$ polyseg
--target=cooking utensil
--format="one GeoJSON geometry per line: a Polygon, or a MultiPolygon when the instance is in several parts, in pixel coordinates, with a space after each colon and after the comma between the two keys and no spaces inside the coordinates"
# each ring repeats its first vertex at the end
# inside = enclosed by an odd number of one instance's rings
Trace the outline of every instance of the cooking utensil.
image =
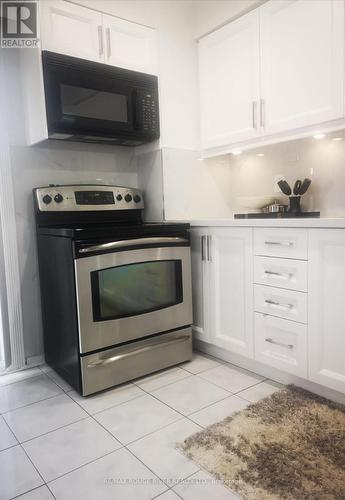
{"type": "Polygon", "coordinates": [[[293,191],[294,195],[298,195],[300,194],[300,190],[302,183],[302,181],[300,180],[296,180],[293,191]]]}
{"type": "Polygon", "coordinates": [[[284,180],[280,180],[277,184],[283,193],[284,194],[288,196],[290,196],[292,193],[291,189],[288,183],[284,180]]]}
{"type": "Polygon", "coordinates": [[[298,194],[301,195],[305,194],[309,187],[311,183],[311,180],[307,178],[305,178],[300,187],[299,190],[298,194]]]}

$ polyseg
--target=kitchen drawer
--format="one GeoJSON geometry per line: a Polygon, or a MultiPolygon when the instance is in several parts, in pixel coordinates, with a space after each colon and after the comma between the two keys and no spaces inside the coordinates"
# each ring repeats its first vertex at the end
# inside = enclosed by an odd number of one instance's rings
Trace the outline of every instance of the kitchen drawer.
{"type": "Polygon", "coordinates": [[[257,255],[288,258],[295,259],[308,259],[308,251],[307,232],[305,229],[297,228],[254,228],[254,254],[257,255]]]}
{"type": "Polygon", "coordinates": [[[307,378],[307,326],[283,319],[265,315],[259,313],[255,313],[255,359],[260,362],[264,363],[273,367],[302,377],[307,378]]]}
{"type": "Polygon", "coordinates": [[[303,323],[307,323],[307,294],[302,292],[261,285],[254,285],[254,303],[255,311],[303,323]]]}
{"type": "Polygon", "coordinates": [[[307,278],[308,274],[307,269],[307,262],[300,260],[256,256],[254,259],[254,282],[258,284],[267,285],[287,289],[307,292],[307,278]]]}
{"type": "Polygon", "coordinates": [[[191,359],[192,357],[192,332],[190,327],[188,327],[177,331],[165,333],[109,349],[84,356],[81,359],[82,385],[82,394],[85,396],[148,374],[191,359]]]}

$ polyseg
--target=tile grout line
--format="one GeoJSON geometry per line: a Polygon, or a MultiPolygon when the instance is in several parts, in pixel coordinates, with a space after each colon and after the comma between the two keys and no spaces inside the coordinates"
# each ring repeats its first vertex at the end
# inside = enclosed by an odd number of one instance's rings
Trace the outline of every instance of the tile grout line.
{"type": "Polygon", "coordinates": [[[55,397],[61,396],[65,394],[62,389],[58,386],[57,387],[63,392],[60,392],[51,396],[41,399],[32,402],[9,410],[7,410],[4,412],[0,412],[0,415],[3,416],[7,414],[15,411],[20,410],[29,406],[51,399],[55,397]]]}
{"type": "MultiPolygon", "coordinates": [[[[232,396],[233,395],[237,395],[241,392],[245,390],[255,386],[268,379],[265,379],[235,393],[228,391],[222,387],[225,390],[230,394],[224,398],[220,400],[210,404],[197,410],[191,414],[187,415],[183,414],[179,411],[162,401],[157,397],[139,386],[134,382],[130,382],[144,392],[144,395],[139,395],[127,401],[125,401],[119,404],[105,409],[95,413],[96,414],[91,414],[76,401],[67,393],[72,391],[67,391],[62,388],[51,378],[39,368],[43,375],[56,385],[62,392],[62,393],[37,401],[16,409],[7,411],[6,413],[35,404],[36,403],[59,396],[60,395],[65,394],[88,415],[83,418],[65,425],[36,437],[23,442],[23,444],[44,435],[49,434],[55,431],[69,426],[86,419],[89,417],[91,418],[99,425],[109,434],[117,440],[121,447],[108,453],[91,461],[81,465],[50,481],[49,483],[85,466],[98,460],[123,448],[124,448],[130,453],[149,470],[156,477],[162,482],[162,484],[166,485],[168,489],[160,493],[155,498],[161,495],[170,490],[173,490],[175,494],[179,496],[173,489],[175,486],[185,480],[186,478],[182,479],[173,486],[171,487],[167,484],[155,473],[139,458],[128,448],[128,446],[139,440],[144,438],[169,426],[185,418],[194,425],[195,425],[203,429],[203,426],[195,422],[189,418],[189,416],[211,406],[232,396]],[[162,404],[166,406],[170,409],[182,416],[175,421],[165,425],[145,435],[126,444],[125,444],[108,430],[102,424],[96,420],[94,416],[102,412],[121,405],[129,402],[142,396],[147,395],[151,396],[162,404]]],[[[48,483],[44,480],[39,471],[26,452],[21,443],[17,443],[19,444],[41,478],[43,482],[43,484],[47,486],[49,490],[52,494],[54,496],[49,487],[48,483]]],[[[189,372],[185,370],[189,375],[180,380],[183,380],[192,376],[198,376],[200,372],[196,374],[189,372]]],[[[173,382],[172,382],[158,388],[165,387],[174,383],[179,382],[179,380],[173,382]]],[[[33,379],[39,377],[40,375],[29,377],[27,379],[33,379]]],[[[16,438],[15,434],[4,419],[6,424],[16,438]]],[[[197,471],[187,477],[187,478],[196,473],[197,471]]],[[[244,398],[240,398],[246,401],[244,398]]],[[[215,384],[215,386],[220,387],[215,384]]],[[[7,448],[8,449],[12,447],[7,448]]]]}
{"type": "MultiPolygon", "coordinates": [[[[189,374],[180,379],[170,382],[167,383],[153,390],[158,390],[162,388],[166,387],[173,384],[185,379],[189,378],[194,375],[193,374],[189,372],[185,372],[189,374]]],[[[145,389],[144,389],[134,381],[130,382],[132,383],[138,387],[142,390],[146,392],[148,391],[145,389]]],[[[184,371],[186,371],[185,369],[184,371]]]]}
{"type": "MultiPolygon", "coordinates": [[[[167,486],[156,473],[153,472],[150,467],[132,453],[123,442],[114,435],[99,422],[95,419],[93,415],[89,414],[90,417],[99,425],[110,435],[118,441],[122,446],[122,448],[121,447],[107,454],[108,455],[124,448],[125,449],[137,460],[144,465],[144,467],[150,471],[155,477],[165,485],[167,486]]],[[[94,462],[104,457],[98,457],[98,458],[88,463],[90,463],[94,462]]],[[[84,464],[73,470],[76,470],[88,464],[84,464]]],[[[161,494],[166,493],[164,492],[169,490],[164,490],[164,491],[159,494],[161,494]]],[[[68,475],[71,471],[65,474],[64,475],[68,475]]],[[[75,403],[77,404],[82,408],[76,401],[75,403]]],[[[69,397],[74,401],[71,397],[70,395],[69,397]]]]}

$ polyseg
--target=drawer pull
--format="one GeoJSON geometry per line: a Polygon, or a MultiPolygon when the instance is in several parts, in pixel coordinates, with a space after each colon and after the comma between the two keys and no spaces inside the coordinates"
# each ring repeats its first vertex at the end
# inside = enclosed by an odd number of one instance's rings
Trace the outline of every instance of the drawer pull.
{"type": "Polygon", "coordinates": [[[286,304],[280,303],[266,298],[265,303],[271,306],[286,309],[291,309],[293,308],[293,304],[286,304]]]}
{"type": "Polygon", "coordinates": [[[187,334],[176,338],[165,340],[153,341],[149,344],[126,352],[120,353],[110,357],[97,360],[88,364],[87,368],[91,369],[104,366],[136,355],[162,347],[182,343],[187,342],[190,338],[187,334]]]}
{"type": "Polygon", "coordinates": [[[291,241],[265,241],[264,244],[266,245],[270,245],[285,246],[290,247],[294,246],[295,243],[291,241]]]}
{"type": "Polygon", "coordinates": [[[265,274],[269,276],[273,276],[278,277],[284,279],[291,279],[293,276],[293,274],[288,273],[284,274],[284,273],[277,272],[266,270],[265,269],[264,274],[265,274]]]}
{"type": "Polygon", "coordinates": [[[265,338],[265,342],[283,347],[285,347],[289,349],[293,349],[294,347],[294,345],[292,344],[287,344],[281,343],[276,341],[271,338],[265,338]]]}

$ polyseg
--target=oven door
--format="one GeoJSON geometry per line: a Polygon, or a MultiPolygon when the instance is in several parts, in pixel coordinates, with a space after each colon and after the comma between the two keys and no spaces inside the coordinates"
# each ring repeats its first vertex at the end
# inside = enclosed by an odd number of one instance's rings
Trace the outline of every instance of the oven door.
{"type": "Polygon", "coordinates": [[[152,248],[128,249],[76,259],[75,266],[79,327],[80,353],[87,353],[154,334],[179,328],[192,324],[191,273],[190,248],[186,246],[163,246],[152,248]]]}

